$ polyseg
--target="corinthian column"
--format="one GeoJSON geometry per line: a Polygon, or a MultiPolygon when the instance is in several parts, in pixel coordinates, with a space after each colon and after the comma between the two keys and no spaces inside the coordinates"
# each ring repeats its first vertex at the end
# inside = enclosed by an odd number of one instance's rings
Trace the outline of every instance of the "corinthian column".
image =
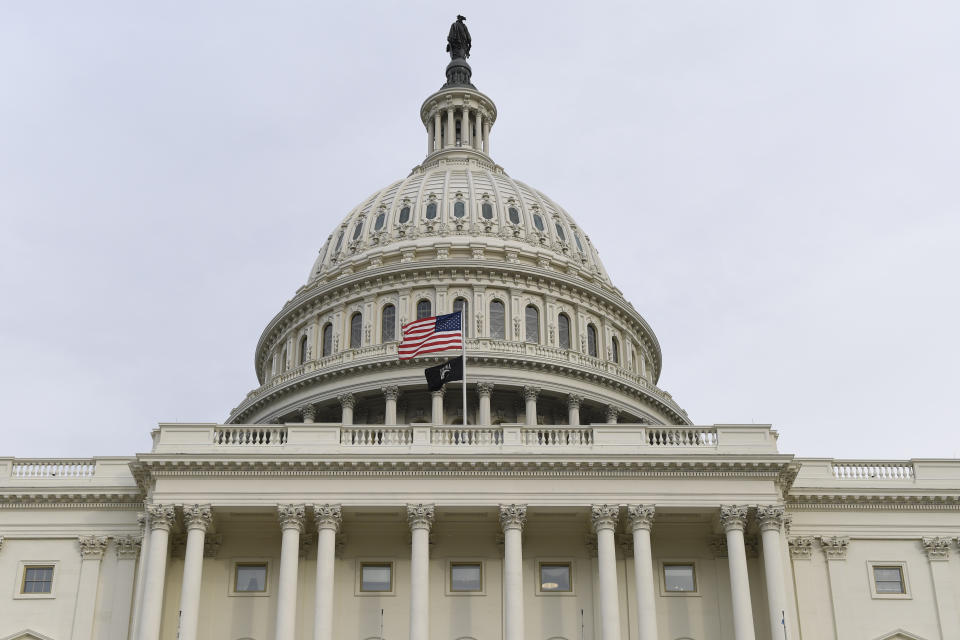
{"type": "Polygon", "coordinates": [[[142,608],[140,621],[139,640],[159,640],[163,594],[168,547],[169,533],[175,521],[174,505],[148,505],[146,509],[149,516],[150,534],[142,608]]]}
{"type": "Polygon", "coordinates": [[[479,398],[479,414],[478,425],[490,425],[491,421],[491,394],[495,384],[487,382],[480,382],[476,384],[479,398]]]}
{"type": "Polygon", "coordinates": [[[444,425],[444,414],[443,401],[445,390],[443,388],[431,392],[432,402],[431,421],[433,425],[444,425]]]}
{"type": "Polygon", "coordinates": [[[90,640],[93,636],[94,619],[101,562],[108,540],[106,536],[83,536],[78,539],[81,557],[80,573],[71,638],[77,640],[90,640]]]}
{"type": "Polygon", "coordinates": [[[576,426],[580,425],[580,409],[583,399],[581,395],[569,394],[567,398],[568,402],[568,424],[572,426],[576,426]]]}
{"type": "Polygon", "coordinates": [[[655,598],[655,580],[654,576],[650,533],[655,514],[655,505],[629,505],[628,510],[628,520],[632,530],[638,619],[637,623],[639,640],[657,640],[658,634],[657,628],[655,598]]]}
{"type": "Polygon", "coordinates": [[[342,409],[342,417],[341,422],[343,426],[349,426],[353,424],[353,412],[355,404],[355,397],[351,392],[338,396],[338,400],[340,401],[342,409]]]}
{"type": "Polygon", "coordinates": [[[380,388],[385,398],[385,417],[384,424],[388,426],[397,424],[397,402],[399,395],[399,387],[396,385],[391,385],[380,388]]]}
{"type": "Polygon", "coordinates": [[[591,522],[597,537],[601,616],[601,640],[620,640],[619,600],[616,565],[615,531],[619,515],[619,505],[605,505],[593,505],[591,511],[591,522]]]}
{"type": "Polygon", "coordinates": [[[314,505],[314,513],[318,529],[317,562],[315,609],[314,640],[332,640],[333,636],[334,575],[335,553],[335,539],[342,522],[341,506],[337,504],[314,505]]]}
{"type": "Polygon", "coordinates": [[[504,611],[505,625],[505,640],[524,640],[524,598],[522,572],[522,530],[525,523],[527,507],[523,505],[500,505],[500,521],[504,536],[504,586],[505,606],[504,611]]]}
{"type": "Polygon", "coordinates": [[[277,615],[274,640],[294,640],[295,634],[299,546],[299,539],[303,529],[305,513],[305,505],[284,504],[277,507],[282,531],[281,552],[277,599],[277,615]]]}
{"type": "Polygon", "coordinates": [[[530,426],[536,426],[537,422],[537,398],[540,392],[540,388],[533,386],[523,386],[523,392],[526,406],[525,423],[530,426]]]}
{"type": "Polygon", "coordinates": [[[212,513],[210,505],[184,505],[183,509],[184,523],[187,529],[187,536],[180,602],[179,640],[196,640],[198,625],[205,534],[212,520],[212,513]]]}
{"type": "Polygon", "coordinates": [[[755,640],[755,634],[749,585],[744,537],[747,515],[747,507],[739,505],[721,506],[721,522],[726,535],[733,610],[734,634],[735,640],[755,640]]]}
{"type": "Polygon", "coordinates": [[[429,638],[429,535],[434,517],[434,505],[417,504],[407,506],[408,522],[412,533],[411,555],[410,640],[424,640],[429,638]]]}
{"type": "Polygon", "coordinates": [[[781,549],[781,531],[784,521],[785,510],[783,506],[776,505],[764,506],[757,506],[757,519],[760,526],[771,631],[772,637],[776,638],[783,635],[786,611],[785,585],[783,571],[783,561],[781,549]]]}

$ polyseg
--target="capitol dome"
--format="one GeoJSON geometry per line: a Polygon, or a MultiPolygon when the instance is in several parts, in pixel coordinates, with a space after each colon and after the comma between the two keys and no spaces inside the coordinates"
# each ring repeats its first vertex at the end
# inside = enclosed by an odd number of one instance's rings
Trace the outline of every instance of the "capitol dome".
{"type": "Polygon", "coordinates": [[[409,174],[364,199],[332,230],[311,267],[306,283],[264,329],[256,349],[255,366],[260,385],[230,412],[229,423],[282,423],[302,420],[377,425],[418,423],[463,424],[460,393],[427,393],[422,369],[457,353],[400,362],[397,352],[401,326],[414,319],[464,310],[466,321],[468,423],[562,425],[590,423],[690,424],[688,417],[670,395],[656,386],[662,368],[661,350],[653,330],[613,284],[589,237],[568,212],[544,193],[510,176],[490,155],[491,132],[498,115],[494,102],[471,83],[471,69],[462,58],[447,66],[447,83],[424,101],[419,114],[427,136],[427,156],[409,174]]]}

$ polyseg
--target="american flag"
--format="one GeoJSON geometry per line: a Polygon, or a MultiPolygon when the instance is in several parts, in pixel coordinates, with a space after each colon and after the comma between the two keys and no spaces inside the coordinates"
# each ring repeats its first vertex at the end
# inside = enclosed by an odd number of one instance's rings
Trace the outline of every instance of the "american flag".
{"type": "Polygon", "coordinates": [[[420,319],[406,324],[402,328],[402,341],[398,348],[399,358],[404,361],[421,354],[438,352],[463,348],[463,337],[461,321],[461,312],[420,319]]]}

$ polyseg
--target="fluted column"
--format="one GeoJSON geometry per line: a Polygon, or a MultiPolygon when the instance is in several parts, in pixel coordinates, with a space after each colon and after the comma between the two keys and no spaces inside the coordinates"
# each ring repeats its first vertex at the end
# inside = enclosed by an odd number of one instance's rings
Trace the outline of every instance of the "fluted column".
{"type": "Polygon", "coordinates": [[[146,582],[147,564],[150,540],[149,514],[145,511],[138,514],[138,522],[141,532],[140,548],[133,599],[129,639],[138,640],[140,636],[140,622],[142,613],[145,582],[146,582]]]}
{"type": "Polygon", "coordinates": [[[525,417],[525,425],[534,426],[537,424],[537,398],[541,389],[534,386],[523,386],[523,392],[526,406],[525,417]]]}
{"type": "Polygon", "coordinates": [[[107,536],[79,536],[78,541],[81,557],[80,573],[72,629],[71,640],[90,640],[93,636],[93,630],[99,579],[102,558],[108,542],[107,536]]]}
{"type": "Polygon", "coordinates": [[[617,576],[615,541],[615,531],[619,514],[619,505],[593,505],[591,511],[591,522],[597,537],[601,622],[601,640],[620,640],[619,598],[617,576]]]}
{"type": "Polygon", "coordinates": [[[353,424],[353,413],[355,405],[355,397],[351,392],[338,396],[338,399],[341,404],[342,410],[342,415],[341,422],[343,426],[349,426],[353,424]]]}
{"type": "Polygon", "coordinates": [[[434,517],[434,505],[417,504],[407,506],[408,523],[411,529],[411,568],[410,615],[410,640],[423,640],[429,638],[429,535],[434,517]]]}
{"type": "Polygon", "coordinates": [[[314,512],[318,530],[315,608],[314,640],[333,640],[334,573],[336,536],[342,522],[341,506],[337,504],[314,505],[314,512]]]}
{"type": "Polygon", "coordinates": [[[783,573],[783,562],[781,540],[781,531],[784,521],[785,510],[783,506],[776,505],[764,506],[757,506],[757,519],[760,527],[763,552],[764,565],[771,630],[771,637],[776,638],[783,637],[786,612],[785,580],[783,573]]]}
{"type": "Polygon", "coordinates": [[[633,535],[633,545],[637,608],[638,640],[658,640],[655,599],[656,579],[654,573],[650,533],[655,515],[655,505],[629,505],[628,510],[628,519],[633,535]]]}
{"type": "Polygon", "coordinates": [[[142,534],[137,535],[124,535],[114,538],[114,548],[116,556],[115,577],[112,581],[112,620],[111,625],[112,637],[121,637],[129,640],[135,637],[128,633],[132,617],[132,606],[136,596],[137,557],[139,556],[142,534]]]}
{"type": "Polygon", "coordinates": [[[316,412],[315,406],[311,404],[307,404],[300,408],[300,412],[302,419],[303,423],[311,424],[315,422],[316,412]]]}
{"type": "Polygon", "coordinates": [[[212,520],[212,513],[210,505],[184,505],[183,510],[184,524],[187,530],[187,535],[180,603],[180,612],[178,640],[197,640],[198,624],[205,534],[212,520]]]}
{"type": "Polygon", "coordinates": [[[476,112],[476,136],[474,140],[474,148],[479,151],[482,150],[483,140],[483,117],[481,109],[478,108],[476,112]]]}
{"type": "Polygon", "coordinates": [[[439,109],[434,115],[433,147],[434,151],[440,150],[443,146],[442,134],[441,115],[439,109]]]}
{"type": "Polygon", "coordinates": [[[454,112],[453,106],[449,105],[446,110],[447,117],[445,143],[445,148],[450,148],[455,146],[455,135],[454,112]]]}
{"type": "Polygon", "coordinates": [[[569,394],[567,398],[568,410],[568,424],[572,426],[576,426],[580,425],[580,409],[583,399],[582,397],[574,394],[569,394]]]}
{"type": "Polygon", "coordinates": [[[617,424],[620,411],[618,408],[612,405],[608,405],[606,412],[606,424],[617,424]]]}
{"type": "Polygon", "coordinates": [[[740,505],[721,505],[721,521],[726,537],[733,609],[734,635],[735,640],[755,640],[755,635],[749,586],[744,534],[747,516],[747,507],[740,505]]]}
{"type": "Polygon", "coordinates": [[[146,561],[148,562],[145,581],[139,633],[139,640],[159,640],[163,595],[168,548],[169,533],[175,521],[174,505],[148,505],[147,509],[150,527],[150,544],[146,561]]]}
{"type": "Polygon", "coordinates": [[[305,505],[284,504],[277,507],[282,533],[281,552],[277,599],[277,616],[274,636],[275,640],[294,640],[295,634],[299,551],[299,541],[303,528],[305,513],[305,505]]]}
{"type": "Polygon", "coordinates": [[[524,640],[524,597],[522,571],[522,531],[525,523],[527,507],[523,505],[500,505],[500,521],[504,536],[504,567],[503,571],[504,589],[504,614],[505,640],[524,640]]]}
{"type": "Polygon", "coordinates": [[[385,398],[385,414],[384,425],[395,425],[397,422],[397,402],[399,395],[399,388],[397,385],[383,386],[381,390],[385,398]]]}
{"type": "Polygon", "coordinates": [[[491,394],[495,384],[487,382],[480,382],[476,385],[479,398],[479,414],[478,425],[491,425],[491,394]]]}
{"type": "Polygon", "coordinates": [[[431,392],[432,402],[432,409],[431,420],[433,425],[440,425],[444,424],[444,409],[443,405],[444,389],[431,392]]]}

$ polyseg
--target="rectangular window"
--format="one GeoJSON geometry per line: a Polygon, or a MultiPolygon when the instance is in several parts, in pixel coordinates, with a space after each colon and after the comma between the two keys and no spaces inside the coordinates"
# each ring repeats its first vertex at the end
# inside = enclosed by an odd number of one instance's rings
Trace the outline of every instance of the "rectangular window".
{"type": "Polygon", "coordinates": [[[455,592],[478,592],[482,591],[482,567],[481,563],[451,563],[450,568],[450,591],[455,592]]]}
{"type": "Polygon", "coordinates": [[[544,562],[539,565],[540,589],[541,592],[572,592],[572,574],[570,562],[562,563],[550,563],[544,562]]]}
{"type": "Polygon", "coordinates": [[[667,592],[696,592],[696,578],[694,564],[664,564],[663,569],[664,587],[667,592]]]}
{"type": "Polygon", "coordinates": [[[267,579],[267,565],[264,563],[239,563],[235,565],[235,572],[234,591],[238,593],[261,593],[266,591],[267,579]]]}
{"type": "Polygon", "coordinates": [[[392,564],[388,563],[365,563],[361,564],[360,589],[363,592],[390,592],[393,590],[392,581],[392,564]]]}
{"type": "Polygon", "coordinates": [[[23,577],[20,594],[48,594],[52,593],[54,565],[28,565],[24,567],[23,577]]]}
{"type": "Polygon", "coordinates": [[[899,566],[873,566],[873,572],[876,594],[906,594],[903,576],[902,568],[899,566]]]}

